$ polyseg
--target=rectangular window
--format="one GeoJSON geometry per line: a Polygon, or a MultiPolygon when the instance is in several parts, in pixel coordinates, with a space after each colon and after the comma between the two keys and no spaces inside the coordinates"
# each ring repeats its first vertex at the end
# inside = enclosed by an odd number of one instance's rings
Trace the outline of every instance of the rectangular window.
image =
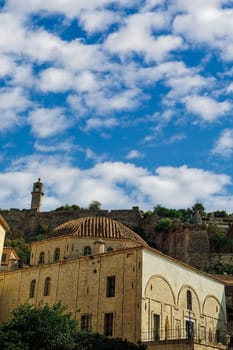
{"type": "Polygon", "coordinates": [[[90,331],[91,329],[91,314],[84,314],[86,315],[82,315],[81,318],[81,326],[80,324],[81,331],[85,332],[86,331],[90,331]]]}
{"type": "Polygon", "coordinates": [[[104,318],[104,335],[107,336],[113,336],[113,313],[105,313],[104,318]]]}
{"type": "Polygon", "coordinates": [[[106,297],[114,297],[115,295],[115,276],[110,276],[108,277],[107,278],[106,294],[106,297]]]}
{"type": "Polygon", "coordinates": [[[4,263],[6,262],[6,253],[3,253],[2,256],[1,262],[4,263]]]}
{"type": "Polygon", "coordinates": [[[160,315],[154,314],[153,317],[153,327],[154,325],[153,332],[153,339],[155,340],[159,340],[160,338],[160,315]]]}
{"type": "Polygon", "coordinates": [[[189,337],[189,339],[194,337],[194,323],[190,320],[186,320],[186,335],[188,339],[189,337]]]}

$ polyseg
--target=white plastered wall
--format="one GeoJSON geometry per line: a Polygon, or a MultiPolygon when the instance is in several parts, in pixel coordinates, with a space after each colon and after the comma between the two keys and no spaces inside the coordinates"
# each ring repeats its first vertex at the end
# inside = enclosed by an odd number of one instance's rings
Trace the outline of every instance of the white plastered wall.
{"type": "Polygon", "coordinates": [[[223,284],[219,281],[204,273],[156,251],[144,249],[142,260],[142,331],[148,338],[148,334],[153,326],[153,314],[160,314],[161,329],[166,328],[166,324],[173,330],[180,324],[180,328],[185,329],[185,323],[188,318],[192,320],[197,328],[205,330],[207,339],[210,327],[212,333],[217,329],[225,330],[226,324],[225,293],[223,284]],[[186,296],[187,290],[191,290],[193,305],[191,311],[187,310],[187,301],[186,296]]]}

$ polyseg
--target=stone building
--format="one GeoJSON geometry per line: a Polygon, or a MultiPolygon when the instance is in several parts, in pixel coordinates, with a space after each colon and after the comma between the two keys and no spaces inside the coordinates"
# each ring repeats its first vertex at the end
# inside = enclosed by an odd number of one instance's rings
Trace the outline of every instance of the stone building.
{"type": "Polygon", "coordinates": [[[138,235],[130,229],[122,224],[109,218],[97,216],[72,220],[53,229],[48,235],[47,239],[31,243],[30,265],[13,271],[0,272],[0,321],[6,321],[11,311],[20,304],[26,302],[38,305],[41,301],[51,304],[60,301],[67,306],[73,317],[79,321],[81,330],[93,330],[108,336],[124,338],[134,342],[141,341],[147,343],[149,349],[161,349],[172,350],[191,349],[200,350],[227,349],[224,345],[226,341],[226,315],[224,285],[220,280],[193,268],[152,248],[138,235]]]}

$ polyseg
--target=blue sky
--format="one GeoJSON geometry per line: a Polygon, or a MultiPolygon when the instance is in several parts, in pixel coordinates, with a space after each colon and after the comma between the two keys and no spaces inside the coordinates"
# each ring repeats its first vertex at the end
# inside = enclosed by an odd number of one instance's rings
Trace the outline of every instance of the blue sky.
{"type": "Polygon", "coordinates": [[[187,208],[200,201],[208,211],[223,210],[233,213],[233,168],[232,164],[233,146],[232,98],[233,94],[233,0],[227,0],[85,0],[0,0],[0,83],[1,161],[0,184],[1,208],[29,208],[32,183],[40,176],[45,185],[44,210],[50,210],[65,204],[78,204],[86,208],[94,199],[100,201],[105,209],[128,208],[137,204],[142,210],[148,210],[159,204],[171,208],[187,208]]]}

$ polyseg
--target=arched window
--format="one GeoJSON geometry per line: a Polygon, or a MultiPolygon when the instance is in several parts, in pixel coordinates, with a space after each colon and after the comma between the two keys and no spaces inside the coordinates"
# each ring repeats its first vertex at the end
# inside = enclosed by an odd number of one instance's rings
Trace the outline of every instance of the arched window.
{"type": "Polygon", "coordinates": [[[57,261],[59,261],[60,257],[60,248],[56,248],[54,252],[54,259],[55,263],[57,261]]]}
{"type": "Polygon", "coordinates": [[[113,251],[113,248],[112,247],[108,247],[107,250],[108,252],[113,251]]]}
{"type": "Polygon", "coordinates": [[[45,260],[45,254],[42,250],[42,252],[40,252],[38,264],[44,264],[45,260]]]}
{"type": "Polygon", "coordinates": [[[29,298],[34,298],[35,294],[36,280],[32,280],[30,286],[29,294],[29,298]]]}
{"type": "Polygon", "coordinates": [[[45,279],[44,288],[44,296],[48,296],[50,295],[50,291],[51,279],[52,278],[48,277],[45,279]]]}
{"type": "Polygon", "coordinates": [[[190,290],[188,290],[186,295],[187,301],[187,308],[188,310],[192,310],[192,295],[190,290]]]}
{"type": "Polygon", "coordinates": [[[84,256],[89,255],[91,255],[92,252],[91,247],[87,246],[84,248],[84,256]]]}

